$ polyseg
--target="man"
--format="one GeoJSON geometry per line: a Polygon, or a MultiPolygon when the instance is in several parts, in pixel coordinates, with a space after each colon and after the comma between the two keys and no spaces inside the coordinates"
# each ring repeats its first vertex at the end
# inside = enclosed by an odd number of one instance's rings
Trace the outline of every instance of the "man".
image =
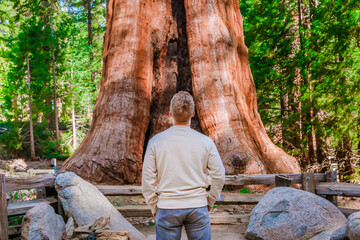
{"type": "Polygon", "coordinates": [[[170,128],[156,135],[149,141],[145,155],[142,176],[142,189],[143,195],[155,218],[156,240],[176,240],[181,238],[181,233],[182,227],[184,224],[188,239],[211,240],[211,233],[209,216],[209,212],[215,202],[219,198],[225,179],[225,171],[214,142],[208,137],[190,128],[191,119],[194,115],[194,102],[192,96],[187,92],[181,91],[173,96],[170,107],[170,115],[173,120],[173,126],[170,128]],[[208,186],[207,181],[207,174],[211,177],[211,186],[209,194],[206,190],[208,186]]]}

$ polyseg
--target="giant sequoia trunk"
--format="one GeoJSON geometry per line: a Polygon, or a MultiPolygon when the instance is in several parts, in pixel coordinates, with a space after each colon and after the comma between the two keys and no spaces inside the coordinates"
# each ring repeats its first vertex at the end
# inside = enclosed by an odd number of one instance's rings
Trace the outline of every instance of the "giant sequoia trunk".
{"type": "Polygon", "coordinates": [[[193,94],[196,106],[196,115],[192,122],[193,128],[204,133],[214,140],[222,157],[227,174],[246,173],[291,173],[300,172],[299,166],[295,159],[289,156],[273,144],[266,133],[257,110],[256,92],[248,61],[248,53],[244,41],[241,16],[237,0],[166,0],[108,0],[107,22],[103,53],[103,75],[100,93],[94,109],[92,126],[87,136],[75,153],[64,163],[63,170],[73,171],[88,180],[98,183],[135,183],[140,181],[143,151],[149,138],[155,134],[171,126],[171,120],[168,115],[171,97],[178,91],[185,90],[193,94]]]}

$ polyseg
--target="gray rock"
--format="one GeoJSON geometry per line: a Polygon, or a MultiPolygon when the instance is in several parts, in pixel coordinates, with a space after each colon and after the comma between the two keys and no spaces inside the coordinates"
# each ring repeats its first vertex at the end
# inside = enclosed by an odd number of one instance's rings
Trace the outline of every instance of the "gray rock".
{"type": "Polygon", "coordinates": [[[335,205],[323,198],[311,193],[289,187],[278,187],[269,191],[252,211],[250,221],[245,235],[246,239],[255,240],[283,240],[294,239],[329,240],[346,239],[346,218],[335,205]]]}
{"type": "Polygon", "coordinates": [[[348,217],[348,220],[346,229],[347,235],[350,239],[351,240],[356,240],[360,239],[360,212],[355,212],[348,217]]]}
{"type": "Polygon", "coordinates": [[[54,210],[49,204],[45,203],[41,203],[33,208],[26,212],[22,224],[21,235],[21,239],[34,240],[61,240],[62,238],[63,232],[65,225],[63,218],[59,215],[55,214],[54,210]]]}
{"type": "Polygon", "coordinates": [[[74,173],[70,172],[66,172],[58,175],[55,182],[55,187],[58,193],[58,196],[61,202],[66,215],[73,218],[76,227],[92,224],[101,217],[110,217],[110,226],[112,230],[127,231],[130,233],[131,239],[136,240],[141,240],[145,239],[145,236],[129,223],[97,188],[74,173]]]}
{"type": "Polygon", "coordinates": [[[65,232],[67,236],[72,236],[75,229],[74,222],[73,218],[71,217],[70,217],[67,222],[65,226],[65,232]]]}

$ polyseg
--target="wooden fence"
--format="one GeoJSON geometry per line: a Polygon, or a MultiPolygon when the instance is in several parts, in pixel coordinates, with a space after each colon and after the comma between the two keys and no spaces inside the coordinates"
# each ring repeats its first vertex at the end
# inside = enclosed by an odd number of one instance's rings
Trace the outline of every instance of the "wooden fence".
{"type": "MultiPolygon", "coordinates": [[[[28,177],[13,177],[5,178],[5,174],[0,174],[0,240],[7,240],[9,235],[15,234],[19,234],[20,225],[12,226],[8,226],[8,217],[11,216],[23,215],[28,210],[42,202],[48,202],[54,206],[58,205],[58,211],[61,215],[62,208],[58,201],[56,191],[53,190],[56,175],[52,174],[45,174],[28,177]],[[36,189],[37,199],[29,201],[12,203],[7,203],[6,195],[7,192],[27,189],[36,189]]],[[[327,172],[325,173],[280,174],[280,175],[273,174],[259,175],[230,175],[226,176],[225,185],[235,186],[254,185],[265,185],[288,186],[298,184],[302,189],[325,197],[336,205],[338,196],[355,197],[360,197],[360,184],[341,183],[337,182],[337,172],[327,172]]],[[[141,195],[141,186],[125,185],[97,185],[96,187],[105,195],[111,196],[126,195],[141,195]]],[[[238,194],[234,195],[227,195],[221,200],[216,202],[216,204],[257,204],[263,196],[259,194],[238,194]]],[[[147,206],[141,205],[120,206],[116,208],[126,217],[151,216],[151,211],[147,206]]],[[[242,215],[231,215],[218,218],[210,216],[212,222],[230,223],[235,221],[240,222],[244,220],[242,215]]],[[[340,208],[341,211],[347,216],[357,210],[340,208]]]]}

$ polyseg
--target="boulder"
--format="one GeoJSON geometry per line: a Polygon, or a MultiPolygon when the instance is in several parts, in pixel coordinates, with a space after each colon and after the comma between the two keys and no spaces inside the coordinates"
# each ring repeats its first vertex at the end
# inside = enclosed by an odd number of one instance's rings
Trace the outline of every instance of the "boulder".
{"type": "Polygon", "coordinates": [[[141,240],[145,239],[145,236],[129,223],[97,188],[93,185],[71,172],[67,172],[58,175],[55,181],[55,187],[58,193],[58,195],[66,215],[73,218],[74,222],[77,227],[93,224],[97,220],[102,217],[106,218],[110,217],[110,221],[109,225],[112,230],[125,231],[129,232],[132,240],[141,240]]]}
{"type": "Polygon", "coordinates": [[[26,212],[22,224],[21,235],[21,239],[32,240],[61,240],[62,238],[63,232],[65,225],[63,218],[59,215],[55,214],[54,210],[49,204],[45,203],[40,203],[40,204],[26,212]]]}
{"type": "Polygon", "coordinates": [[[278,187],[269,191],[252,211],[250,221],[245,235],[246,239],[257,240],[267,239],[268,240],[279,240],[298,239],[325,240],[346,239],[346,218],[335,205],[323,198],[311,193],[289,187],[278,187]]]}
{"type": "Polygon", "coordinates": [[[74,221],[72,217],[70,217],[67,222],[65,226],[65,232],[66,236],[72,236],[75,228],[74,223],[74,221]]]}
{"type": "Polygon", "coordinates": [[[360,239],[360,212],[356,212],[352,214],[348,217],[347,227],[346,229],[347,235],[350,239],[351,240],[356,240],[360,239]]]}

